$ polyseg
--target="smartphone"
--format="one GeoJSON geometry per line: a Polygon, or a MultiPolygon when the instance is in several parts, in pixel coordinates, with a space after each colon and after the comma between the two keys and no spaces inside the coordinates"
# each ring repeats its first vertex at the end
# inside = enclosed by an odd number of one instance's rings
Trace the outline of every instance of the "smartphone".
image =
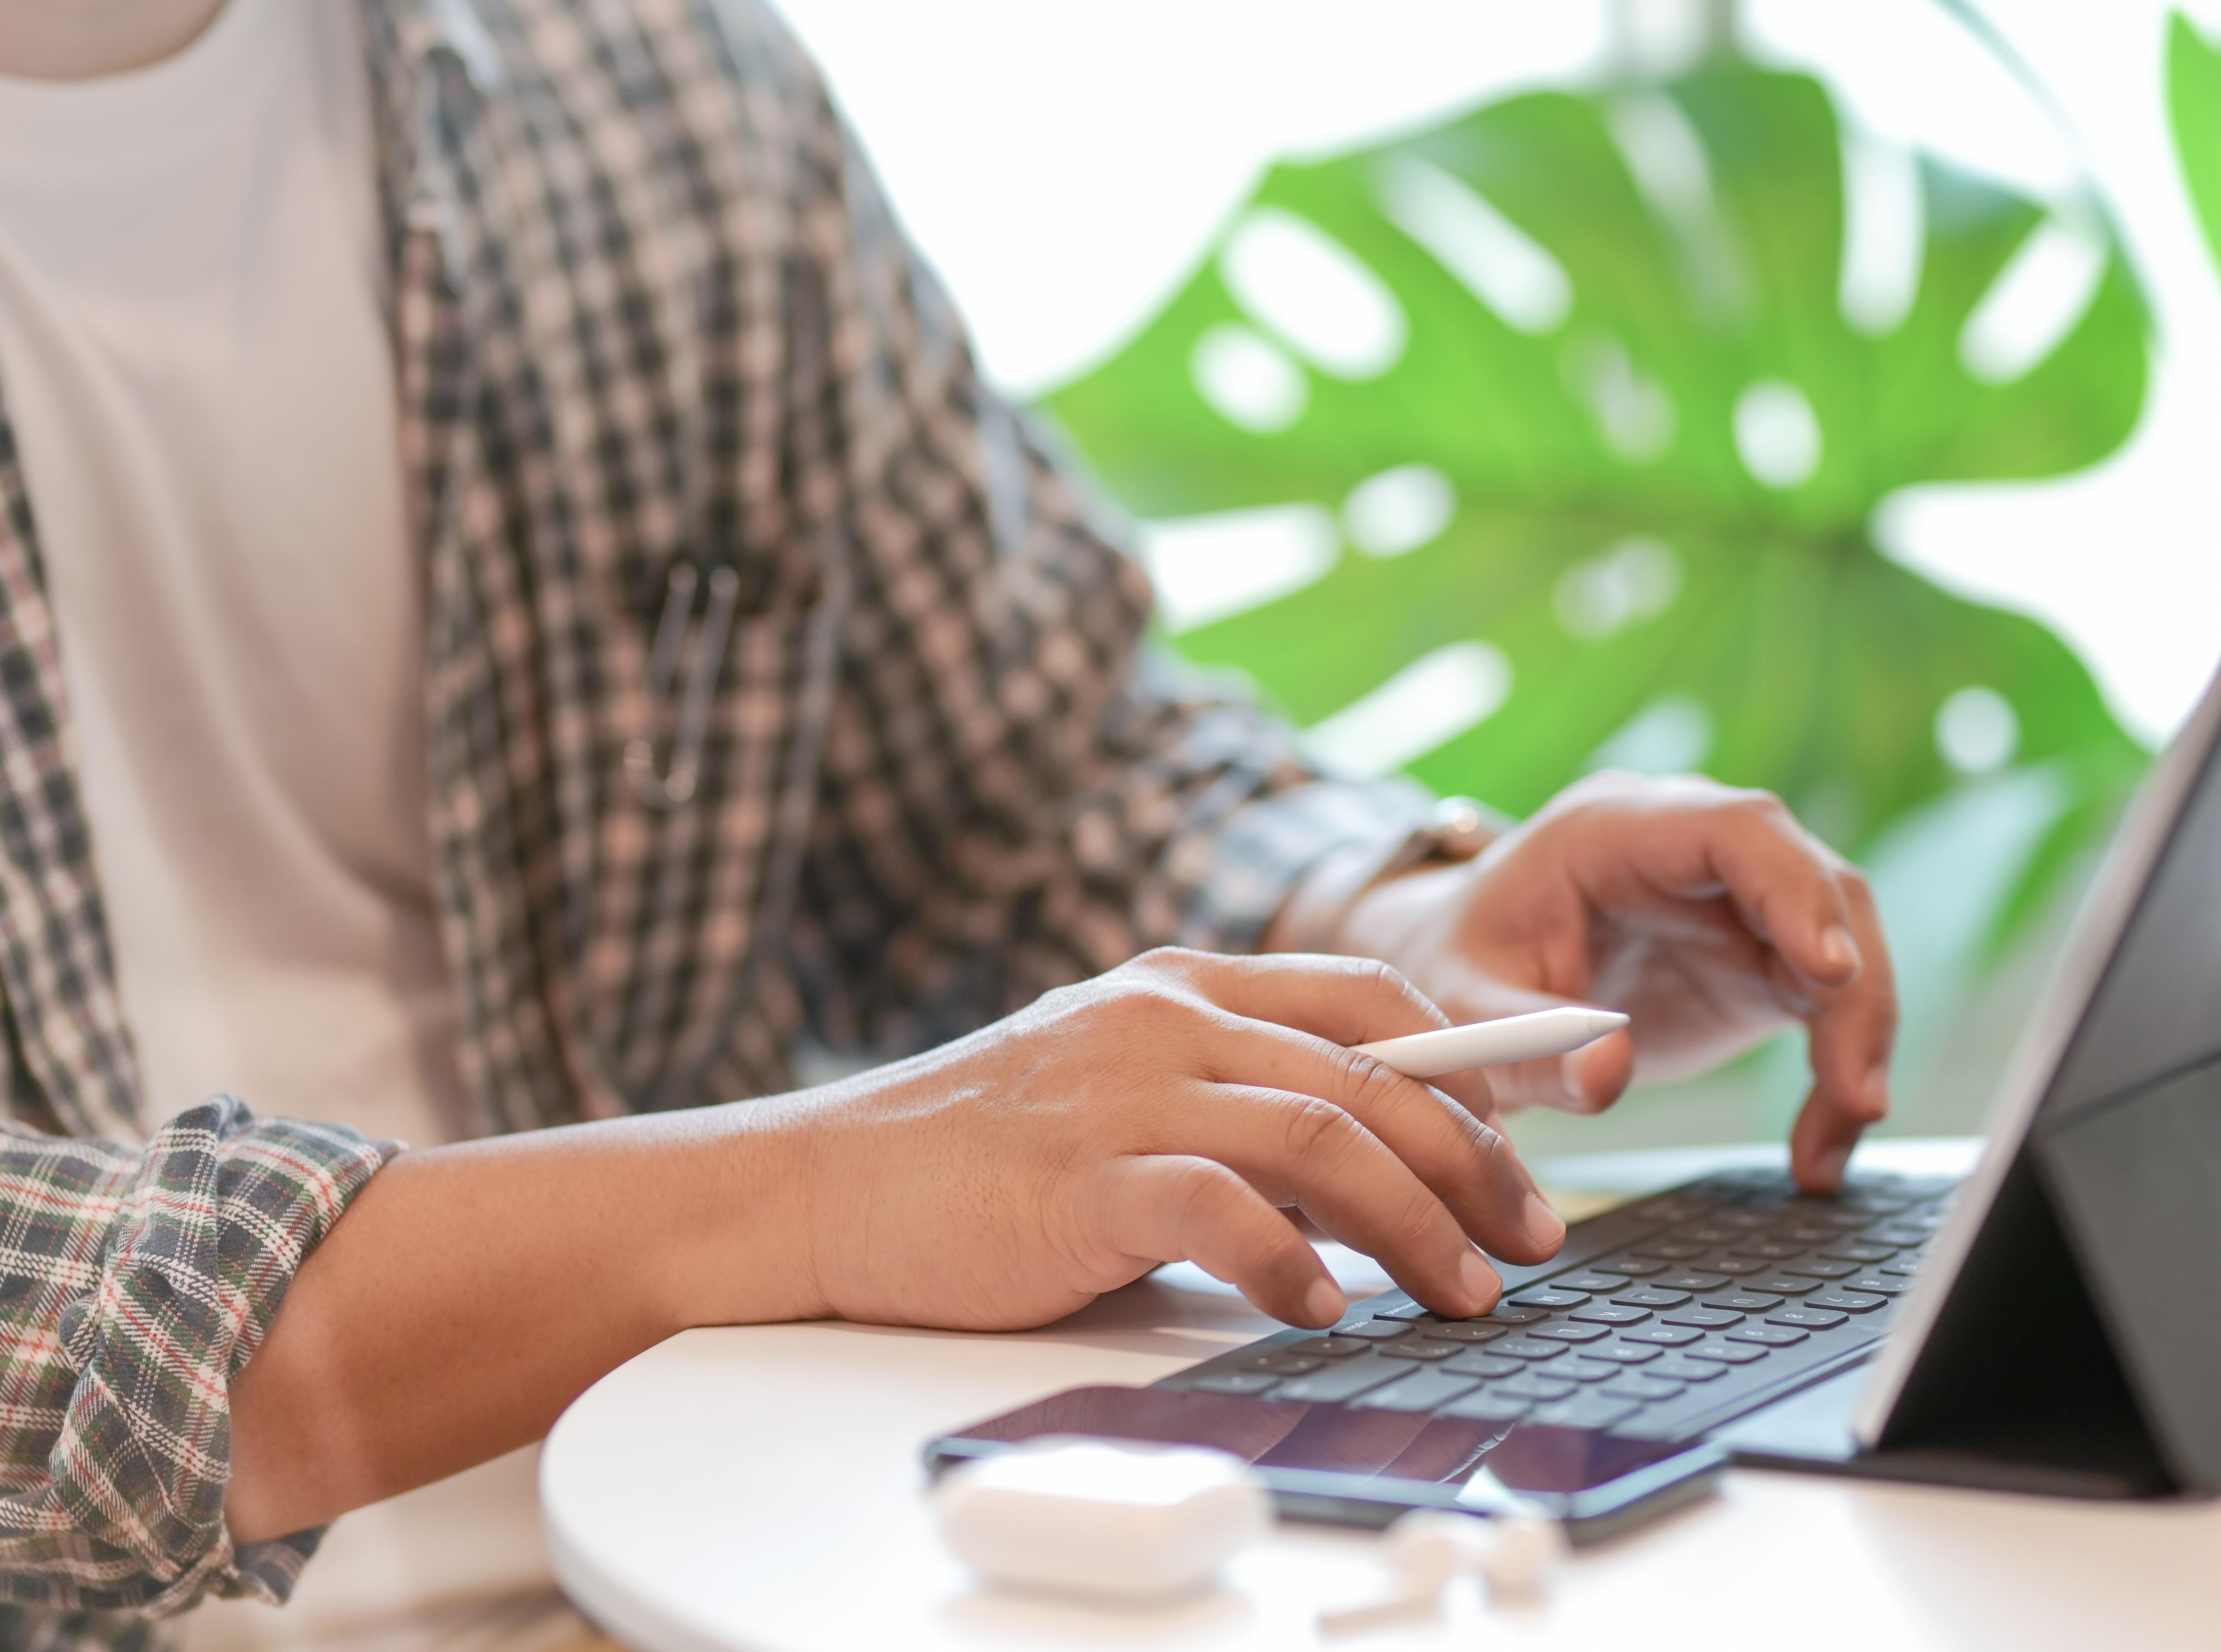
{"type": "Polygon", "coordinates": [[[1611,1536],[1713,1491],[1728,1457],[1708,1442],[1634,1442],[1592,1431],[1521,1423],[1483,1422],[1179,1390],[1104,1386],[1071,1389],[932,1440],[924,1449],[927,1467],[935,1476],[955,1462],[996,1454],[1021,1442],[1055,1436],[1191,1444],[1227,1450],[1256,1467],[1283,1517],[1371,1528],[1383,1527],[1409,1509],[1430,1508],[1488,1515],[1531,1511],[1557,1519],[1577,1544],[1611,1536]]]}

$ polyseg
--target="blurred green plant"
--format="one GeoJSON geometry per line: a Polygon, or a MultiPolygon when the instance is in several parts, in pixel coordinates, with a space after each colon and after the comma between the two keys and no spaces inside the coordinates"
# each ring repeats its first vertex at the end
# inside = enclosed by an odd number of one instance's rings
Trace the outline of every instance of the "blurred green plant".
{"type": "MultiPolygon", "coordinates": [[[[1837,845],[1857,854],[1974,773],[2040,766],[2059,801],[1991,916],[2001,935],[2110,817],[2146,756],[2112,716],[2082,664],[2042,624],[1949,593],[1880,554],[1872,522],[1886,497],[1913,484],[2047,478],[2093,463],[2128,436],[2145,397],[2148,322],[2143,299],[2101,210],[2055,210],[1933,160],[1851,146],[1822,84],[1727,54],[1667,82],[1523,94],[1375,147],[1271,170],[1183,290],[1114,358],[1045,399],[1114,494],[1142,519],[1191,518],[1268,508],[1307,545],[1280,595],[1178,631],[1175,648],[1195,663],[1245,672],[1348,767],[1408,773],[1523,814],[1592,766],[1696,770],[1778,792],[1837,845]],[[2085,302],[2031,351],[2001,325],[2042,259],[2083,269],[2085,302]],[[1901,277],[1846,267],[1847,168],[1902,225],[1901,277]]],[[[1152,571],[1176,587],[1186,535],[1159,539],[1152,571]]]]}
{"type": "Polygon", "coordinates": [[[2167,70],[2168,111],[2188,195],[2213,255],[2221,261],[2221,55],[2179,11],[2170,18],[2167,70]]]}

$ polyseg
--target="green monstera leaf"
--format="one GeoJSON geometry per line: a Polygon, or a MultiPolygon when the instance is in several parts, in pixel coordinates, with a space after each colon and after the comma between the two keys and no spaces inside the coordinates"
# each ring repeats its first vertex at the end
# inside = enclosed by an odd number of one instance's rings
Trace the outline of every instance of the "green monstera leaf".
{"type": "MultiPolygon", "coordinates": [[[[1830,99],[1817,81],[1721,58],[1664,85],[1524,94],[1374,148],[1272,169],[1186,286],[1115,358],[1045,399],[1110,489],[1138,516],[1269,526],[1291,590],[1177,631],[1175,647],[1195,662],[1243,671],[1348,767],[1396,769],[1522,814],[1590,767],[1696,769],[1780,792],[1829,836],[1853,850],[1974,770],[2047,764],[2068,779],[2062,844],[2099,821],[2143,760],[2073,654],[2041,624],[1946,592],[1879,551],[1871,523],[1883,499],[1914,483],[2050,477],[2099,460],[2130,432],[2145,395],[2148,324],[2142,296],[2099,212],[2081,222],[1930,160],[1903,155],[1859,199],[1896,205],[1901,275],[1862,252],[1846,267],[1847,153],[1830,99]],[[2072,292],[2033,340],[2004,324],[2062,278],[2072,292]]],[[[1151,554],[1168,587],[1212,539],[1167,531],[1151,554]]]]}

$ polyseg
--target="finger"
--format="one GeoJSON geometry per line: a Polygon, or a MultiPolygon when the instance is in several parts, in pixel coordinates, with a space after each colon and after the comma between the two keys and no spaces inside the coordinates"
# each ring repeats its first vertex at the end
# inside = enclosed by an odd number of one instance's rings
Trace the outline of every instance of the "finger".
{"type": "MultiPolygon", "coordinates": [[[[1291,953],[1240,958],[1192,954],[1191,978],[1211,1002],[1235,1016],[1308,1033],[1333,1045],[1348,1046],[1450,1026],[1448,1017],[1394,969],[1375,960],[1291,953]]],[[[1436,1086],[1478,1116],[1490,1115],[1495,1104],[1486,1080],[1477,1070],[1442,1076],[1436,1086]]]]}
{"type": "MultiPolygon", "coordinates": [[[[1621,1029],[1567,1054],[1488,1067],[1486,1079],[1500,1111],[1542,1106],[1578,1113],[1599,1112],[1620,1098],[1632,1079],[1635,1057],[1631,1030],[1621,1029]]],[[[1515,985],[1477,970],[1460,970],[1443,998],[1443,1005],[1461,1024],[1566,1007],[1597,1008],[1599,1003],[1515,985]]]]}
{"type": "Polygon", "coordinates": [[[1548,1082],[1561,1098],[1553,1104],[1577,1112],[1600,1113],[1622,1098],[1634,1077],[1635,1047],[1631,1031],[1623,1028],[1580,1049],[1550,1061],[1523,1064],[1537,1069],[1535,1083],[1548,1082]]]}
{"type": "Polygon", "coordinates": [[[1464,1317],[1487,1311],[1498,1296],[1501,1282],[1449,1208],[1405,1163],[1345,1110],[1317,1097],[1258,1087],[1221,1085],[1187,1092],[1165,1152],[1204,1157],[1231,1168],[1274,1204],[1294,1203],[1332,1237],[1377,1259],[1401,1286],[1436,1311],[1464,1317]]]}
{"type": "MultiPolygon", "coordinates": [[[[1545,1106],[1578,1113],[1599,1112],[1620,1098],[1632,1079],[1635,1048],[1630,1030],[1623,1029],[1567,1054],[1489,1067],[1486,1078],[1499,1110],[1545,1106]]],[[[1585,1001],[1476,976],[1453,1000],[1461,1022],[1491,1019],[1563,1007],[1598,1007],[1585,1001]]]]}
{"type": "Polygon", "coordinates": [[[1841,990],[1822,995],[1808,1017],[1814,1086],[1792,1134],[1792,1164],[1799,1184],[1818,1192],[1838,1187],[1849,1155],[1863,1130],[1886,1117],[1889,1107],[1889,1068],[1899,1013],[1893,968],[1870,891],[1855,873],[1845,881],[1851,920],[1868,963],[1856,979],[1841,990]]]}
{"type": "MultiPolygon", "coordinates": [[[[1509,1142],[1487,1123],[1421,1081],[1399,1074],[1382,1061],[1306,1034],[1227,1014],[1198,1071],[1218,1085],[1317,1098],[1338,1107],[1405,1166],[1454,1217],[1463,1231],[1498,1255],[1523,1262],[1540,1261],[1556,1252],[1564,1227],[1543,1200],[1509,1142]]],[[[1199,1149],[1185,1135],[1195,1127],[1199,1110],[1183,1100],[1177,1114],[1166,1116],[1165,1126],[1176,1133],[1167,1147],[1212,1152],[1236,1145],[1247,1121],[1225,1121],[1217,1141],[1199,1149]]],[[[1203,1105],[1237,1109],[1248,1104],[1220,1095],[1203,1105]]]]}
{"type": "MultiPolygon", "coordinates": [[[[1798,974],[1818,987],[1841,987],[1856,978],[1866,961],[1857,941],[1842,874],[1848,869],[1833,852],[1802,828],[1776,798],[1760,792],[1737,793],[1707,785],[1700,798],[1663,808],[1642,822],[1633,866],[1658,887],[1685,900],[1699,900],[1724,892],[1750,930],[1779,951],[1798,974]]],[[[1624,818],[1600,814],[1590,839],[1592,873],[1582,883],[1597,888],[1606,910],[1617,904],[1608,891],[1616,873],[1630,867],[1624,818]]]]}
{"type": "Polygon", "coordinates": [[[1335,1323],[1347,1307],[1347,1299],[1313,1248],[1267,1200],[1225,1165],[1195,1156],[1125,1155],[1108,1161],[1094,1180],[1098,1230],[1106,1242],[1127,1256],[1154,1262],[1191,1261],[1214,1277],[1235,1286],[1260,1310],[1290,1323],[1319,1329],[1335,1323]]]}

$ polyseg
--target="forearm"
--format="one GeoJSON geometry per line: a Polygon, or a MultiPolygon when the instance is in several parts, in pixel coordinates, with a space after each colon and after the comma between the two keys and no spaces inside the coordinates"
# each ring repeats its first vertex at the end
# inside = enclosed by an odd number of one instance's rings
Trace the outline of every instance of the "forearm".
{"type": "Polygon", "coordinates": [[[458,1471],[540,1437],[576,1394],[621,1362],[688,1325],[804,1318],[821,1313],[796,1208],[800,1176],[784,1124],[798,1103],[775,1100],[602,1123],[405,1155],[379,1173],[300,1270],[266,1341],[233,1386],[233,1474],[224,1507],[236,1542],[291,1532],[458,1471]]]}

